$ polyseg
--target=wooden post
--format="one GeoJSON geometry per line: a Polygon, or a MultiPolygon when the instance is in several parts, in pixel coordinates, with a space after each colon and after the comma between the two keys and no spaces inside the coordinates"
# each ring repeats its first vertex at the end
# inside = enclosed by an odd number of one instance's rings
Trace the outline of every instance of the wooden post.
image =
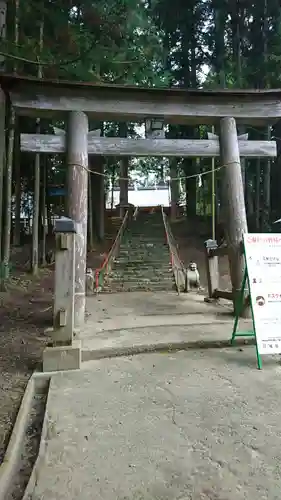
{"type": "Polygon", "coordinates": [[[74,320],[74,307],[75,285],[75,233],[56,233],[55,277],[54,298],[53,334],[52,335],[53,345],[71,345],[73,340],[74,320]]]}
{"type": "Polygon", "coordinates": [[[234,304],[235,309],[236,299],[242,284],[245,262],[241,250],[242,234],[248,232],[245,205],[243,184],[240,161],[237,131],[235,119],[226,117],[220,120],[220,145],[221,161],[223,177],[223,187],[222,192],[223,200],[224,220],[228,222],[225,230],[228,249],[230,271],[234,304]]]}
{"type": "Polygon", "coordinates": [[[43,371],[52,371],[78,369],[81,367],[81,341],[73,339],[74,329],[75,287],[75,263],[76,247],[75,243],[77,227],[74,221],[65,217],[56,220],[55,227],[56,241],[55,276],[54,315],[52,335],[52,345],[47,347],[43,353],[43,371]]]}
{"type": "Polygon", "coordinates": [[[218,247],[216,240],[208,239],[210,240],[205,241],[205,246],[206,268],[207,278],[208,292],[208,296],[207,300],[213,299],[215,290],[219,289],[219,273],[218,256],[212,254],[212,250],[216,250],[218,247]]]}
{"type": "Polygon", "coordinates": [[[69,112],[68,127],[66,140],[67,152],[68,176],[68,189],[67,198],[68,216],[76,222],[77,228],[77,232],[75,250],[75,289],[74,312],[74,326],[78,328],[84,324],[85,318],[85,280],[87,249],[87,228],[88,204],[88,119],[85,113],[81,112],[69,112]]]}

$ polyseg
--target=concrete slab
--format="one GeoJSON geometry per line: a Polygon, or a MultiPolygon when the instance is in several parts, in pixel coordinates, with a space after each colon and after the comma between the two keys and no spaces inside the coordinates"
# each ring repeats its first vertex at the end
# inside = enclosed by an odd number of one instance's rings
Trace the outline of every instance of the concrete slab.
{"type": "Polygon", "coordinates": [[[116,329],[123,327],[127,328],[137,326],[150,326],[170,323],[174,322],[180,324],[184,324],[185,318],[193,314],[197,315],[197,320],[204,322],[203,315],[211,315],[219,320],[227,318],[231,319],[232,308],[231,304],[226,301],[216,304],[209,304],[204,302],[204,295],[195,293],[182,294],[179,296],[174,292],[124,292],[126,293],[106,294],[102,294],[92,297],[87,297],[86,307],[87,311],[87,320],[86,327],[83,331],[83,336],[89,331],[96,331],[116,329]]]}
{"type": "Polygon", "coordinates": [[[48,347],[44,349],[43,354],[43,372],[50,372],[64,370],[73,370],[80,369],[81,365],[81,340],[74,340],[70,346],[60,346],[48,347]]]}
{"type": "Polygon", "coordinates": [[[263,371],[256,370],[255,349],[248,347],[242,350],[235,349],[180,352],[173,354],[153,354],[87,363],[87,368],[80,371],[56,374],[52,378],[46,413],[47,439],[44,456],[36,473],[37,482],[26,498],[39,500],[73,500],[79,498],[101,500],[185,500],[229,500],[262,499],[279,500],[281,496],[281,395],[280,391],[281,371],[277,358],[266,358],[263,371]]]}
{"type": "MultiPolygon", "coordinates": [[[[137,354],[141,353],[182,349],[195,349],[221,347],[225,347],[229,346],[232,333],[233,322],[215,322],[211,317],[208,324],[208,318],[205,318],[205,324],[199,324],[195,321],[192,323],[181,325],[160,326],[137,328],[122,329],[118,330],[98,332],[91,336],[86,337],[82,342],[82,360],[86,361],[110,357],[137,354]]],[[[235,342],[238,345],[253,343],[254,339],[246,338],[240,338],[235,342]]],[[[249,329],[249,325],[245,325],[245,330],[249,329]]]]}
{"type": "MultiPolygon", "coordinates": [[[[231,337],[234,319],[231,313],[231,307],[228,303],[216,304],[206,304],[202,295],[194,293],[179,295],[172,293],[164,293],[137,292],[135,293],[123,293],[111,295],[102,295],[88,300],[87,307],[89,313],[86,324],[80,337],[82,342],[83,360],[96,359],[103,357],[136,353],[162,349],[192,347],[200,347],[201,344],[213,346],[221,343],[228,344],[231,337]]],[[[242,321],[240,327],[246,330],[251,329],[251,321],[242,321]]]]}

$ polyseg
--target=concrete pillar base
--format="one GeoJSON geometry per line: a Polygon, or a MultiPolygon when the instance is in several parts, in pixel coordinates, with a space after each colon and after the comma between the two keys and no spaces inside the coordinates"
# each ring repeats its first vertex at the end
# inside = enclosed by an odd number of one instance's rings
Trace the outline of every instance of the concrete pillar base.
{"type": "Polygon", "coordinates": [[[81,369],[81,341],[77,340],[73,340],[72,345],[66,346],[62,346],[48,347],[44,349],[43,356],[43,372],[61,371],[68,370],[81,369]]]}

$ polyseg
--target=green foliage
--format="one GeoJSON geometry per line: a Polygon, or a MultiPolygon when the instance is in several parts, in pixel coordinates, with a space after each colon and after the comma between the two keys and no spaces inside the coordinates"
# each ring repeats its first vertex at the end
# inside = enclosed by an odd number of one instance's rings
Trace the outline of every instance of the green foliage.
{"type": "MultiPolygon", "coordinates": [[[[65,78],[75,80],[154,86],[170,86],[215,88],[219,86],[248,88],[277,87],[281,84],[280,68],[281,56],[281,11],[280,0],[172,0],[80,0],[19,0],[18,24],[19,28],[19,43],[14,43],[15,21],[15,0],[10,0],[9,7],[7,38],[0,43],[0,53],[6,55],[8,69],[16,62],[19,74],[36,75],[40,64],[45,78],[65,78]],[[39,33],[43,22],[44,28],[43,49],[39,43],[39,33]]],[[[137,175],[147,178],[150,171],[158,178],[167,170],[167,162],[151,159],[140,159],[133,164],[137,175]]],[[[171,127],[169,137],[206,137],[206,128],[171,127]]],[[[30,157],[23,158],[23,182],[31,191],[33,179],[33,165],[30,157]]],[[[53,167],[50,171],[50,182],[64,177],[63,159],[52,159],[53,167]]],[[[178,162],[185,172],[203,171],[209,168],[208,162],[178,162]]],[[[117,158],[106,161],[106,171],[110,176],[117,177],[119,167],[117,158]]],[[[118,136],[118,123],[105,123],[104,135],[118,136]]],[[[254,186],[255,162],[248,162],[248,184],[254,186]]],[[[140,133],[135,124],[130,124],[128,133],[130,137],[140,133]]],[[[32,125],[25,120],[20,129],[28,132],[32,125]]],[[[207,175],[204,188],[209,193],[210,180],[207,175]]]]}
{"type": "MultiPolygon", "coordinates": [[[[130,83],[146,85],[166,84],[167,76],[163,68],[163,48],[161,40],[162,32],[156,27],[148,13],[145,3],[140,0],[84,0],[78,3],[61,0],[20,0],[20,8],[18,13],[20,29],[20,39],[19,44],[15,45],[12,31],[5,41],[1,41],[0,50],[8,59],[13,58],[17,61],[17,72],[27,74],[36,74],[38,64],[42,66],[44,76],[51,78],[61,77],[94,82],[107,82],[130,83]],[[44,22],[44,42],[42,52],[39,47],[38,36],[41,22],[44,22]]],[[[14,13],[14,3],[10,2],[10,18],[14,13]]]]}

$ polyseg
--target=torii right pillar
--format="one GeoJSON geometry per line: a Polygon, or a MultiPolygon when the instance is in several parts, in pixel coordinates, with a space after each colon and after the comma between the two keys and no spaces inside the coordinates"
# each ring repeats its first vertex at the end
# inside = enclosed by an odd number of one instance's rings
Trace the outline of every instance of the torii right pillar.
{"type": "Polygon", "coordinates": [[[83,326],[85,319],[85,307],[86,303],[85,290],[85,280],[87,253],[87,230],[88,208],[88,118],[86,114],[82,112],[71,111],[68,116],[67,139],[68,186],[67,203],[68,216],[75,221],[77,230],[75,245],[75,286],[74,309],[74,327],[79,328],[83,326]]]}
{"type": "MultiPolygon", "coordinates": [[[[244,194],[243,183],[240,160],[236,121],[231,117],[226,117],[220,120],[220,152],[223,177],[222,202],[224,214],[225,233],[228,249],[228,254],[233,297],[234,309],[236,313],[237,300],[241,288],[245,267],[244,257],[241,252],[242,246],[241,245],[243,234],[248,232],[244,194]]],[[[245,317],[249,316],[249,308],[244,307],[241,315],[245,317]]]]}

